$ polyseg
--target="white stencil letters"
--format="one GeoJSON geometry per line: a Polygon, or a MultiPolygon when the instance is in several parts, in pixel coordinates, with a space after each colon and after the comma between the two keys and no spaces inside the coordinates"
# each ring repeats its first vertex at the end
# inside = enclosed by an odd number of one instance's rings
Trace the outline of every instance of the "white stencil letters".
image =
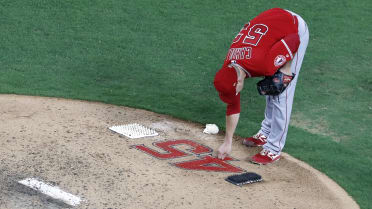
{"type": "Polygon", "coordinates": [[[244,25],[244,26],[235,38],[234,37],[233,43],[237,43],[244,37],[243,41],[242,39],[242,44],[246,44],[254,46],[257,46],[259,43],[262,37],[263,36],[267,33],[269,29],[266,25],[262,24],[256,24],[251,27],[250,26],[249,22],[248,24],[244,25]]]}

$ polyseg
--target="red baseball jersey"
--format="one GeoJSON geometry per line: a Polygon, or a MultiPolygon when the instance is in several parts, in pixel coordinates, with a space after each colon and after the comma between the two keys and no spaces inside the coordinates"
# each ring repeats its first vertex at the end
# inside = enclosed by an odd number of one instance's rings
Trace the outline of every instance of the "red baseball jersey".
{"type": "Polygon", "coordinates": [[[279,68],[292,59],[298,48],[300,43],[298,32],[298,21],[296,16],[285,10],[280,8],[274,8],[263,12],[246,24],[243,27],[234,39],[229,49],[222,68],[217,73],[214,82],[214,84],[219,93],[221,100],[228,104],[227,109],[227,115],[235,114],[240,112],[240,93],[236,95],[235,90],[235,86],[237,81],[237,77],[234,69],[230,66],[231,62],[235,62],[244,68],[248,77],[270,76],[274,74],[279,68]]]}
{"type": "Polygon", "coordinates": [[[263,12],[246,24],[243,27],[234,39],[227,54],[223,67],[227,67],[233,60],[248,71],[248,77],[269,76],[273,75],[280,67],[293,58],[294,54],[297,50],[300,43],[298,33],[298,23],[297,18],[287,11],[279,8],[274,8],[263,12]]]}

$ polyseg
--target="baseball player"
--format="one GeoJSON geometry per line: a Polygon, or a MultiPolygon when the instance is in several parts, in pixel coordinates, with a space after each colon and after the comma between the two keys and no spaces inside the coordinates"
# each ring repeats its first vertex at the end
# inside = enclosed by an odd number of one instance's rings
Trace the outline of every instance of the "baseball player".
{"type": "Polygon", "coordinates": [[[243,88],[245,79],[252,77],[263,77],[265,78],[257,83],[258,94],[265,95],[266,99],[265,117],[261,124],[261,128],[256,135],[243,139],[243,144],[250,146],[262,146],[262,151],[251,157],[251,162],[258,164],[266,164],[274,162],[280,159],[281,152],[285,144],[292,107],[296,84],[298,79],[301,66],[309,40],[309,32],[305,21],[298,15],[290,11],[279,8],[274,8],[263,12],[246,24],[243,27],[234,39],[229,49],[222,68],[217,72],[214,81],[215,87],[219,94],[220,99],[227,104],[226,115],[226,131],[224,143],[218,148],[218,158],[224,159],[231,151],[232,138],[239,120],[240,112],[240,93],[243,88]]]}

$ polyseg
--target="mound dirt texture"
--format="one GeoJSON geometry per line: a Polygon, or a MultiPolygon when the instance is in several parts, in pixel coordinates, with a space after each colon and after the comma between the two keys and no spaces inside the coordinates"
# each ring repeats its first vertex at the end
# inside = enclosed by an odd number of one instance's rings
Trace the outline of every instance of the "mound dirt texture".
{"type": "Polygon", "coordinates": [[[271,165],[261,166],[249,163],[248,158],[260,151],[259,148],[248,148],[242,145],[240,139],[234,139],[232,156],[233,160],[218,164],[216,160],[206,164],[206,159],[213,159],[214,152],[223,141],[223,135],[208,135],[203,133],[204,125],[187,122],[147,111],[99,103],[50,98],[9,95],[0,95],[0,208],[66,208],[70,206],[27,188],[16,182],[30,177],[39,179],[82,198],[83,202],[74,208],[207,208],[213,209],[218,208],[290,209],[311,208],[344,209],[360,208],[347,193],[330,179],[318,171],[286,154],[277,162],[271,165]],[[156,130],[159,136],[131,139],[109,130],[110,126],[137,123],[156,130]],[[246,185],[241,187],[228,183],[223,179],[240,171],[256,172],[262,176],[263,182],[246,185]],[[195,149],[196,145],[205,148],[199,154],[195,149]]]}

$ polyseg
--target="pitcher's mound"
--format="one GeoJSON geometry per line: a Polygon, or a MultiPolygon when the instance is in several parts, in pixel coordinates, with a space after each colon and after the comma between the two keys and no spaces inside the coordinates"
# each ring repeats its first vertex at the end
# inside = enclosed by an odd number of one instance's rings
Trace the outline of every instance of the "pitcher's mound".
{"type": "Polygon", "coordinates": [[[277,162],[271,165],[261,166],[248,163],[248,158],[261,150],[257,148],[246,148],[237,138],[233,143],[233,151],[231,156],[223,161],[214,158],[214,152],[223,141],[223,135],[207,135],[203,133],[204,126],[175,119],[171,117],[135,109],[97,103],[51,98],[8,95],[0,95],[0,208],[52,208],[69,207],[62,203],[32,190],[21,187],[17,182],[26,178],[36,178],[82,198],[83,202],[75,208],[132,208],[136,209],[149,208],[239,208],[272,209],[279,208],[350,209],[359,207],[339,186],[318,171],[286,154],[277,162]],[[131,139],[111,131],[108,127],[122,125],[136,123],[157,132],[157,136],[131,139]],[[243,172],[255,172],[262,176],[263,181],[238,187],[224,180],[228,176],[243,172]]]}

